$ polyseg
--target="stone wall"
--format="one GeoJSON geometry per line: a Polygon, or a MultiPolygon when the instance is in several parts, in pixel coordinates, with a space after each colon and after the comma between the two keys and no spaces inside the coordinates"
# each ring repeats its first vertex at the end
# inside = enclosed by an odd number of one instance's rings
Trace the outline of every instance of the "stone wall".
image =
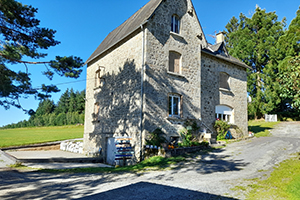
{"type": "Polygon", "coordinates": [[[179,136],[178,132],[182,127],[182,125],[187,118],[194,119],[199,119],[201,110],[200,104],[201,102],[200,93],[201,71],[200,56],[201,50],[200,45],[206,45],[204,39],[200,40],[197,36],[202,34],[202,30],[199,23],[192,6],[191,2],[186,0],[163,1],[147,24],[146,67],[145,97],[144,122],[144,137],[157,128],[161,128],[167,135],[167,140],[172,136],[179,136]],[[169,118],[168,95],[173,93],[181,95],[182,99],[182,115],[179,119],[170,117],[169,118]],[[181,54],[181,73],[177,74],[168,72],[169,58],[169,51],[174,51],[181,54]],[[180,33],[178,34],[171,32],[171,16],[175,14],[180,17],[180,33]],[[189,10],[193,12],[188,13],[189,10]]]}
{"type": "Polygon", "coordinates": [[[245,136],[248,134],[247,115],[247,76],[246,69],[231,63],[207,54],[202,52],[202,63],[201,67],[202,81],[201,87],[202,109],[202,118],[203,122],[213,130],[213,124],[215,120],[215,107],[218,105],[226,105],[234,109],[234,125],[240,128],[245,136]],[[219,82],[220,72],[225,72],[230,76],[229,80],[230,90],[225,90],[219,89],[219,82]]]}
{"type": "Polygon", "coordinates": [[[60,143],[60,150],[66,151],[74,153],[83,154],[83,144],[82,140],[67,140],[60,143]]]}
{"type": "Polygon", "coordinates": [[[145,137],[157,128],[161,128],[167,135],[167,140],[172,136],[179,136],[178,131],[182,128],[182,124],[188,119],[199,121],[200,117],[211,128],[215,115],[215,105],[224,104],[234,107],[235,122],[245,133],[247,129],[246,71],[242,68],[201,53],[201,47],[208,46],[192,4],[190,0],[167,0],[162,2],[155,12],[146,24],[144,32],[138,30],[92,62],[88,64],[87,73],[86,107],[84,141],[84,150],[102,148],[101,156],[105,159],[108,138],[119,136],[131,136],[136,154],[133,161],[138,161],[140,141],[144,142],[145,137]],[[182,115],[178,117],[169,117],[168,94],[175,94],[181,95],[182,105],[182,115]],[[169,51],[175,51],[181,54],[181,73],[169,73],[169,51]],[[223,71],[231,75],[231,92],[219,91],[218,84],[219,71],[223,71]],[[171,17],[175,13],[180,19],[180,34],[171,32],[171,17]],[[105,83],[99,88],[95,88],[95,73],[99,67],[103,68],[100,74],[105,83]],[[143,86],[141,81],[142,58],[144,58],[145,66],[145,76],[143,86]],[[143,117],[142,127],[144,131],[141,139],[140,134],[140,128],[141,113],[143,117]],[[95,119],[94,112],[95,102],[99,108],[99,112],[95,119]],[[144,90],[142,103],[141,98],[141,86],[144,90]],[[145,52],[143,56],[143,37],[145,52]],[[143,114],[141,108],[143,102],[143,114]]]}
{"type": "Polygon", "coordinates": [[[102,148],[102,152],[101,156],[105,159],[107,146],[107,139],[116,136],[125,135],[133,137],[135,150],[139,154],[140,117],[141,115],[141,79],[142,57],[142,32],[138,32],[130,39],[116,46],[104,55],[97,59],[97,61],[88,65],[87,72],[86,109],[85,120],[84,143],[84,150],[87,154],[88,149],[102,148]],[[95,88],[95,72],[101,67],[101,76],[105,82],[99,88],[95,88]],[[98,103],[99,107],[98,116],[93,116],[95,103],[98,103]]]}

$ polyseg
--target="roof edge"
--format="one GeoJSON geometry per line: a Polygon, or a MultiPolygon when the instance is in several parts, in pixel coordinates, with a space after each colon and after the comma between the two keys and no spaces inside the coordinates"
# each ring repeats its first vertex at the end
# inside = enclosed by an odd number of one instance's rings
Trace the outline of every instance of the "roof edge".
{"type": "Polygon", "coordinates": [[[213,56],[217,58],[219,58],[232,63],[237,65],[241,67],[247,68],[248,69],[253,70],[253,68],[240,61],[241,62],[237,62],[229,59],[222,56],[219,56],[204,50],[203,48],[201,51],[202,52],[209,55],[213,56]]]}
{"type": "Polygon", "coordinates": [[[89,58],[84,64],[84,65],[89,63],[91,62],[98,57],[104,54],[113,47],[125,39],[130,35],[146,24],[149,20],[148,19],[145,21],[137,27],[135,28],[121,39],[117,41],[108,47],[104,50],[98,55],[94,56],[93,58],[89,58]]]}

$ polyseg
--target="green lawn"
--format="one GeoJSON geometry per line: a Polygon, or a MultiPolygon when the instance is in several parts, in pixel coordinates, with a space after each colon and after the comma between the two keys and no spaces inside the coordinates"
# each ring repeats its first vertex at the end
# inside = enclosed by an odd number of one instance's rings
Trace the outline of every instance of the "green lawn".
{"type": "Polygon", "coordinates": [[[67,126],[45,127],[24,128],[12,129],[7,129],[1,130],[0,128],[0,147],[19,146],[28,144],[32,144],[57,141],[78,138],[83,138],[84,126],[78,126],[72,125],[74,126],[67,126]]]}
{"type": "Polygon", "coordinates": [[[300,199],[300,156],[298,155],[291,159],[282,162],[279,166],[274,169],[269,178],[262,180],[255,181],[250,185],[248,185],[251,189],[247,199],[263,199],[277,199],[300,199]]]}
{"type": "Polygon", "coordinates": [[[266,122],[263,120],[250,120],[252,121],[248,121],[248,129],[249,131],[254,133],[256,137],[265,137],[270,136],[270,130],[276,125],[281,122],[266,122]]]}

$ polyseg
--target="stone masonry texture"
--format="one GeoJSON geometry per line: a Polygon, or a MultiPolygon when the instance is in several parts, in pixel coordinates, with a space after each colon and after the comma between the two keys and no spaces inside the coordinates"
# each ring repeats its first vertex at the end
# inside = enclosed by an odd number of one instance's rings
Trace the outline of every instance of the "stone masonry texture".
{"type": "Polygon", "coordinates": [[[158,127],[166,133],[166,137],[169,141],[171,136],[179,136],[178,132],[187,119],[191,119],[200,124],[200,120],[213,131],[213,123],[215,119],[215,106],[220,105],[225,105],[234,109],[234,124],[241,130],[243,135],[247,135],[247,78],[246,69],[201,51],[202,48],[208,46],[204,37],[198,37],[204,35],[190,0],[164,0],[141,30],[136,31],[103,54],[88,63],[87,72],[85,130],[84,135],[84,152],[88,153],[102,148],[101,156],[106,159],[107,138],[119,136],[131,136],[135,154],[133,163],[139,160],[140,146],[145,144],[145,138],[158,127]],[[170,117],[169,112],[168,99],[170,94],[176,94],[180,96],[182,101],[182,113],[180,118],[170,117]],[[169,72],[169,51],[174,51],[181,54],[181,70],[179,74],[169,72]],[[230,77],[230,91],[219,90],[219,72],[226,72],[230,77]],[[171,33],[171,17],[175,13],[180,19],[180,34],[171,33]],[[100,88],[95,88],[95,81],[96,71],[101,68],[101,76],[104,81],[100,88]],[[98,116],[93,116],[95,103],[99,105],[98,116]],[[141,88],[143,88],[143,96],[141,96],[141,88]],[[141,75],[144,67],[143,80],[141,75]],[[143,103],[143,109],[140,108],[143,103]]]}

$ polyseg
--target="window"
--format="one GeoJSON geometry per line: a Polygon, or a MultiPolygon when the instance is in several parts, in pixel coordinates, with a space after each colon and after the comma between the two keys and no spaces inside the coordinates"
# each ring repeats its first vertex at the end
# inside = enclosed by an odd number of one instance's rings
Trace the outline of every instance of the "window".
{"type": "Polygon", "coordinates": [[[173,15],[171,21],[171,31],[179,34],[180,30],[180,24],[179,17],[177,15],[173,15]]]}
{"type": "Polygon", "coordinates": [[[103,86],[104,82],[104,78],[102,78],[102,77],[104,73],[105,68],[103,67],[98,67],[100,68],[96,71],[95,76],[95,88],[98,88],[103,86]]]}
{"type": "Polygon", "coordinates": [[[99,112],[100,107],[99,102],[96,102],[94,105],[94,113],[93,117],[94,121],[97,121],[98,120],[99,112]]]}
{"type": "Polygon", "coordinates": [[[225,89],[230,90],[229,83],[229,75],[227,73],[221,72],[220,75],[220,80],[219,85],[220,83],[219,87],[225,89]]]}
{"type": "Polygon", "coordinates": [[[181,60],[181,54],[178,53],[173,51],[170,51],[169,54],[169,72],[172,72],[180,74],[181,60]]]}
{"type": "Polygon", "coordinates": [[[215,113],[216,113],[215,115],[216,119],[223,120],[221,121],[226,121],[230,123],[233,123],[233,109],[225,105],[218,105],[217,107],[216,105],[215,113]]]}
{"type": "Polygon", "coordinates": [[[99,69],[98,69],[95,74],[95,86],[96,88],[100,87],[100,83],[101,73],[100,74],[101,70],[99,69]]]}
{"type": "Polygon", "coordinates": [[[175,94],[171,94],[170,96],[169,94],[169,117],[180,117],[181,113],[181,97],[179,95],[175,94]]]}

